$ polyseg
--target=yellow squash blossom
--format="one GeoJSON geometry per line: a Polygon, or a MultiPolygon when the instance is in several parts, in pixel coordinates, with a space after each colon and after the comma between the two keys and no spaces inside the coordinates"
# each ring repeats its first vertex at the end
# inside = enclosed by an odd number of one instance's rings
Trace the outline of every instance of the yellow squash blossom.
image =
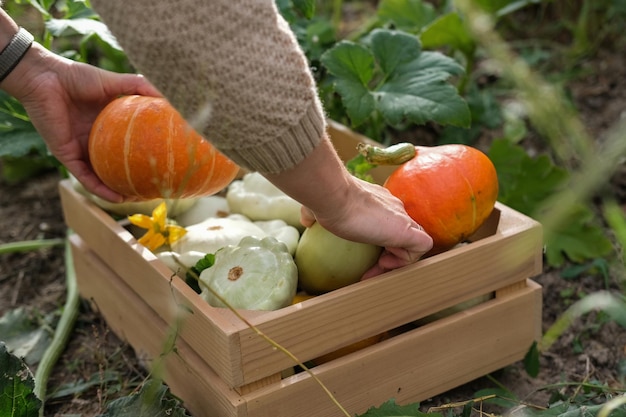
{"type": "Polygon", "coordinates": [[[135,214],[128,217],[129,221],[134,225],[148,230],[138,241],[140,243],[152,251],[156,250],[165,244],[170,245],[186,234],[186,230],[180,226],[172,224],[167,224],[167,208],[164,201],[153,210],[152,216],[141,214],[135,214]]]}

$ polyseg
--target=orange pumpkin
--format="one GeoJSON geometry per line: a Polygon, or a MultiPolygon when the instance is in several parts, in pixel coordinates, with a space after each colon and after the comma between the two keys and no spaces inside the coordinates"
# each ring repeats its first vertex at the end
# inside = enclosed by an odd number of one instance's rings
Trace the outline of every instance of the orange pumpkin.
{"type": "Polygon", "coordinates": [[[416,155],[393,172],[386,181],[384,185],[391,193],[403,201],[407,213],[424,228],[427,233],[433,238],[434,244],[431,254],[442,252],[465,240],[479,228],[489,216],[493,209],[498,195],[498,179],[494,165],[484,153],[472,147],[456,144],[431,147],[416,147],[416,155]]]}
{"type": "Polygon", "coordinates": [[[96,174],[109,188],[123,195],[145,200],[159,198],[188,198],[215,194],[225,188],[237,175],[240,168],[190,127],[178,112],[163,98],[133,95],[121,97],[108,104],[96,119],[90,133],[88,149],[91,163],[96,174]]]}

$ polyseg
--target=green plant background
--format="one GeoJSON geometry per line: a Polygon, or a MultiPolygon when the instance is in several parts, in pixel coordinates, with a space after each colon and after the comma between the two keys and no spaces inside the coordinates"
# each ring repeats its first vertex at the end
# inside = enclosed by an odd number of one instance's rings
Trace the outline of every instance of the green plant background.
{"type": "MultiPolygon", "coordinates": [[[[604,187],[626,153],[625,123],[611,127],[605,138],[591,138],[564,88],[565,80],[574,77],[581,60],[592,59],[599,45],[618,35],[626,20],[626,3],[622,0],[575,1],[523,0],[438,1],[412,0],[349,1],[277,0],[277,6],[294,30],[313,70],[328,116],[386,145],[405,140],[424,145],[462,143],[480,148],[490,157],[497,169],[500,186],[499,201],[540,221],[545,227],[545,261],[547,266],[571,274],[593,271],[598,278],[624,282],[622,248],[626,242],[626,219],[618,198],[604,187]],[[516,20],[520,11],[531,9],[539,17],[549,9],[560,18],[558,28],[569,39],[558,47],[516,40],[522,24],[516,20]],[[485,64],[496,68],[497,81],[484,82],[485,64]],[[528,153],[527,144],[531,136],[540,152],[528,153]],[[347,11],[360,16],[355,20],[347,11]]],[[[6,10],[33,33],[44,46],[69,58],[119,72],[134,71],[119,46],[86,1],[21,0],[4,2],[6,10]]],[[[64,170],[47,150],[19,102],[0,91],[0,157],[3,180],[9,183],[36,181],[38,174],[51,169],[64,170]]],[[[607,292],[602,299],[593,294],[581,296],[564,317],[546,332],[543,342],[529,351],[527,362],[529,373],[536,371],[539,356],[566,328],[571,319],[600,309],[608,320],[625,325],[624,293],[620,290],[607,292]]],[[[390,402],[365,415],[399,415],[398,406],[390,402]]],[[[606,398],[616,393],[609,390],[606,398]]]]}

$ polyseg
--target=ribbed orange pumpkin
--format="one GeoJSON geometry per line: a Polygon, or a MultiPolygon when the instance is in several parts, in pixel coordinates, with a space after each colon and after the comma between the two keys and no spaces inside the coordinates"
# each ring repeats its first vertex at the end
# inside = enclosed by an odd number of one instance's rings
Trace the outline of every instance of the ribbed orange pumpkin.
{"type": "Polygon", "coordinates": [[[215,194],[225,188],[237,175],[239,167],[196,132],[164,98],[132,95],[118,98],[105,107],[96,120],[90,133],[88,149],[91,163],[96,174],[111,189],[123,195],[145,200],[159,198],[188,198],[215,194]]]}
{"type": "Polygon", "coordinates": [[[496,170],[489,158],[477,148],[456,144],[431,147],[416,147],[416,156],[403,164],[389,176],[384,185],[391,193],[403,201],[408,214],[421,225],[428,234],[433,238],[434,244],[431,254],[442,252],[465,240],[479,228],[491,214],[498,196],[498,180],[496,170]]]}

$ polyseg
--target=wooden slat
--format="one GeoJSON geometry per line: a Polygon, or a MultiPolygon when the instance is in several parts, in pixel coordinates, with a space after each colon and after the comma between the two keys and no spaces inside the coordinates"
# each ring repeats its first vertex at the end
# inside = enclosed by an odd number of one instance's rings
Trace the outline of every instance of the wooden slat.
{"type": "MultiPolygon", "coordinates": [[[[94,306],[105,318],[108,326],[121,338],[132,345],[138,357],[152,365],[154,358],[161,357],[165,342],[171,333],[171,328],[157,316],[143,301],[88,249],[78,236],[71,236],[73,255],[81,296],[91,301],[94,306]]],[[[171,352],[163,356],[164,372],[162,376],[173,393],[184,400],[184,406],[193,412],[194,417],[246,417],[246,412],[243,400],[226,385],[186,343],[176,343],[176,353],[171,352]]]]}
{"type": "MultiPolygon", "coordinates": [[[[421,261],[416,264],[278,311],[265,313],[243,312],[249,320],[305,361],[467,300],[540,273],[542,238],[539,224],[502,205],[498,205],[499,223],[494,235],[421,261]]],[[[69,184],[65,183],[60,186],[67,222],[106,263],[168,323],[176,320],[181,311],[191,311],[185,319],[181,336],[232,387],[245,385],[280,372],[290,365],[290,360],[272,348],[229,311],[211,308],[178,278],[170,278],[171,273],[154,255],[137,243],[133,237],[109,216],[72,190],[69,184]]]]}
{"type": "MultiPolygon", "coordinates": [[[[505,299],[494,299],[474,308],[382,342],[374,346],[315,368],[314,371],[351,415],[364,413],[371,406],[378,406],[392,398],[401,404],[422,401],[522,359],[541,328],[540,318],[535,314],[541,302],[541,287],[529,280],[528,287],[505,299]]],[[[315,381],[306,374],[299,374],[282,381],[280,385],[265,388],[245,396],[249,417],[307,417],[313,415],[317,417],[339,417],[343,415],[336,408],[315,381]]]]}
{"type": "MultiPolygon", "coordinates": [[[[258,317],[251,321],[277,342],[285,346],[301,360],[306,361],[341,347],[419,319],[475,297],[491,293],[503,287],[522,281],[541,272],[540,265],[536,261],[536,253],[541,251],[541,229],[535,224],[517,224],[515,220],[508,218],[511,212],[502,206],[502,223],[510,228],[499,229],[496,235],[421,261],[414,265],[305,301],[299,305],[290,307],[258,317]]],[[[288,366],[289,360],[269,346],[249,329],[241,331],[241,345],[245,378],[255,379],[262,375],[274,373],[288,366]]]]}
{"type": "Polygon", "coordinates": [[[142,298],[147,305],[153,308],[162,319],[169,323],[182,322],[181,336],[190,342],[198,354],[226,381],[233,386],[244,384],[241,372],[241,357],[237,332],[246,327],[244,323],[230,315],[219,314],[196,294],[184,281],[173,275],[167,266],[157,259],[155,255],[138,243],[129,232],[124,229],[107,214],[74,190],[68,180],[60,183],[60,192],[65,218],[68,225],[104,263],[142,298]]]}
{"type": "MultiPolygon", "coordinates": [[[[426,399],[522,359],[533,340],[539,340],[541,329],[541,287],[528,279],[525,288],[508,293],[506,297],[494,299],[465,311],[386,340],[376,345],[314,368],[314,372],[328,387],[351,414],[361,413],[392,398],[402,404],[426,399]]],[[[183,339],[179,338],[176,343],[177,354],[165,355],[165,381],[173,392],[183,400],[186,408],[196,417],[328,417],[342,416],[316,382],[304,372],[241,395],[231,389],[212,371],[183,339]]],[[[82,295],[94,301],[114,331],[132,344],[141,357],[159,357],[170,328],[144,302],[86,247],[78,236],[72,238],[74,256],[82,295]]]]}

